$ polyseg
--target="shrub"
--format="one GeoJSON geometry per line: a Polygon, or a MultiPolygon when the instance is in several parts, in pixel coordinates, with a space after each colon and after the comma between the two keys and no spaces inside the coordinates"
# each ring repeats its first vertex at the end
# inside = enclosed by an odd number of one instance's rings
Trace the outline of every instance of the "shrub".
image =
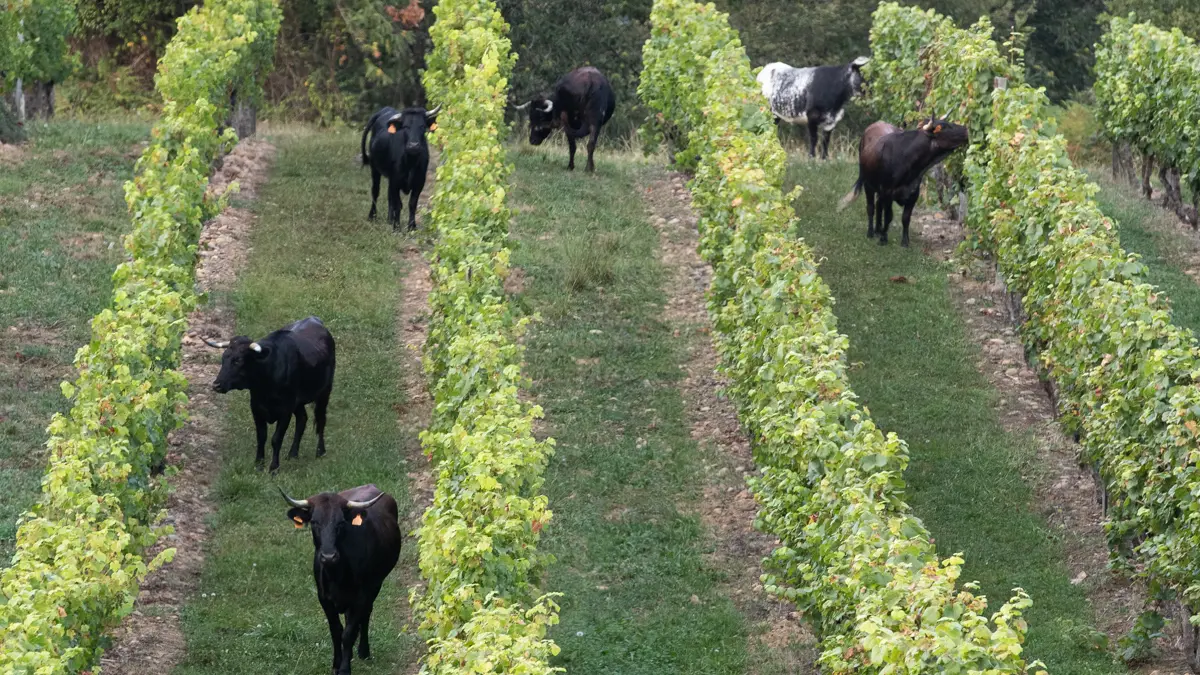
{"type": "Polygon", "coordinates": [[[539,597],[538,583],[548,558],[536,550],[541,530],[552,517],[540,488],[554,442],[534,440],[531,428],[541,409],[521,402],[518,390],[527,384],[521,373],[522,348],[517,341],[527,321],[514,318],[502,285],[508,273],[507,233],[511,215],[504,198],[509,169],[500,143],[507,81],[514,62],[505,22],[491,0],[443,0],[437,6],[425,84],[430,99],[443,107],[433,139],[442,151],[430,211],[437,238],[430,258],[433,287],[429,297],[432,319],[423,359],[435,408],[429,428],[420,435],[426,453],[436,462],[437,478],[433,500],[418,529],[420,568],[427,587],[413,596],[430,647],[422,672],[454,674],[497,672],[538,674],[561,671],[546,664],[559,648],[544,635],[558,620],[553,594],[539,597]]]}
{"type": "Polygon", "coordinates": [[[164,118],[154,127],[151,143],[137,163],[137,176],[124,187],[134,224],[124,243],[130,259],[116,268],[112,305],[92,320],[92,340],[76,354],[77,379],[61,388],[73,404],[68,414],[55,416],[48,429],[49,467],[43,480],[41,500],[21,519],[12,566],[0,573],[0,674],[85,672],[97,663],[107,631],[131,610],[139,582],[151,570],[171,559],[174,549],[167,549],[148,562],[141,553],[170,529],[158,526],[165,489],[150,470],[165,459],[168,434],[185,420],[186,379],[176,371],[186,316],[198,301],[193,287],[196,244],[203,220],[215,214],[223,203],[205,196],[209,168],[220,152],[237,140],[231,130],[220,131],[232,82],[251,91],[270,62],[271,45],[282,17],[273,0],[212,0],[180,20],[180,29],[160,64],[157,86],[165,101],[164,118]]]}
{"type": "Polygon", "coordinates": [[[752,438],[759,475],[750,482],[760,508],[755,525],[783,542],[766,561],[766,591],[796,603],[821,638],[821,664],[828,673],[1023,673],[1040,666],[1020,658],[1026,627],[1021,613],[1032,603],[1021,589],[988,620],[985,599],[975,595],[972,583],[955,588],[963,561],[957,555],[939,560],[928,533],[903,500],[903,472],[908,460],[906,445],[893,434],[883,434],[858,404],[847,379],[846,338],[837,332],[829,289],[819,278],[811,249],[791,236],[794,226],[790,197],[781,191],[786,161],[740,41],[716,8],[684,0],[656,0],[652,16],[652,36],[646,47],[641,93],[648,106],[662,114],[656,133],[669,124],[685,134],[697,170],[690,186],[700,216],[701,254],[715,269],[707,303],[722,360],[739,413],[752,438]]]}

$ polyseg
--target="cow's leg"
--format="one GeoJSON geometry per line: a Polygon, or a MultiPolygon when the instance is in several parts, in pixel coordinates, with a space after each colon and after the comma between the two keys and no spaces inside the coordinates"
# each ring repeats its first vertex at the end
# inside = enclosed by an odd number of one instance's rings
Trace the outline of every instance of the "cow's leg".
{"type": "Polygon", "coordinates": [[[874,190],[870,187],[864,186],[864,190],[866,194],[867,214],[868,219],[867,238],[873,238],[875,234],[874,229],[874,220],[876,203],[874,190]]]}
{"type": "Polygon", "coordinates": [[[255,465],[260,471],[264,461],[264,454],[267,435],[267,424],[264,412],[256,407],[252,406],[252,413],[256,430],[256,448],[255,465]]]}
{"type": "Polygon", "coordinates": [[[290,425],[291,415],[281,415],[277,421],[275,431],[271,440],[273,453],[269,470],[273,473],[278,470],[280,462],[280,452],[284,437],[290,425]]]}
{"type": "Polygon", "coordinates": [[[304,404],[297,406],[294,412],[296,423],[296,427],[294,432],[293,441],[288,457],[294,459],[298,457],[301,440],[307,425],[307,413],[304,404]]]}
{"type": "Polygon", "coordinates": [[[332,672],[337,673],[343,658],[343,628],[339,614],[333,608],[322,603],[322,607],[326,615],[333,647],[333,651],[332,672]]]}
{"type": "Polygon", "coordinates": [[[568,141],[569,153],[569,157],[568,170],[574,170],[575,166],[576,140],[574,136],[570,135],[569,130],[566,135],[568,141]]]}
{"type": "Polygon", "coordinates": [[[884,217],[882,233],[879,239],[879,245],[885,245],[888,243],[887,234],[893,219],[893,200],[887,197],[884,201],[884,217]]]}
{"type": "Polygon", "coordinates": [[[409,194],[409,209],[408,230],[412,231],[417,228],[416,217],[416,213],[418,206],[418,201],[419,191],[415,190],[409,194]]]}
{"type": "Polygon", "coordinates": [[[362,614],[360,630],[360,636],[358,644],[358,657],[362,660],[367,660],[371,658],[368,634],[369,634],[369,624],[371,613],[373,609],[373,602],[367,606],[366,611],[362,614]]]}
{"type": "Polygon", "coordinates": [[[341,649],[341,663],[338,668],[337,675],[350,675],[354,645],[358,638],[361,625],[361,610],[353,606],[346,614],[346,625],[342,636],[341,649]]]}
{"type": "Polygon", "coordinates": [[[901,247],[909,247],[909,227],[911,216],[919,195],[916,195],[907,202],[903,204],[902,219],[902,234],[901,247]]]}
{"type": "Polygon", "coordinates": [[[875,227],[875,235],[880,236],[883,234],[884,222],[885,199],[882,194],[877,193],[876,198],[875,219],[874,223],[875,227]]]}
{"type": "Polygon", "coordinates": [[[817,133],[821,131],[821,115],[809,113],[806,117],[808,117],[809,125],[809,156],[816,160],[817,152],[817,133]]]}
{"type": "Polygon", "coordinates": [[[822,149],[822,159],[828,159],[828,148],[830,140],[831,134],[831,130],[823,130],[822,149]]]}
{"type": "Polygon", "coordinates": [[[371,206],[368,217],[369,220],[375,220],[377,216],[377,202],[380,190],[381,174],[373,168],[372,171],[372,180],[371,195],[372,199],[371,206]]]}
{"type": "Polygon", "coordinates": [[[593,124],[590,128],[590,135],[587,147],[588,156],[586,170],[588,172],[594,172],[595,168],[593,158],[594,151],[598,141],[599,129],[598,125],[593,124]]]}
{"type": "Polygon", "coordinates": [[[389,179],[388,190],[388,212],[389,223],[392,225],[394,230],[398,229],[402,204],[399,186],[399,181],[394,179],[389,179]]]}
{"type": "Polygon", "coordinates": [[[325,443],[325,431],[327,407],[329,402],[330,392],[326,391],[315,401],[315,423],[318,442],[316,456],[319,457],[324,456],[326,452],[325,443]]]}

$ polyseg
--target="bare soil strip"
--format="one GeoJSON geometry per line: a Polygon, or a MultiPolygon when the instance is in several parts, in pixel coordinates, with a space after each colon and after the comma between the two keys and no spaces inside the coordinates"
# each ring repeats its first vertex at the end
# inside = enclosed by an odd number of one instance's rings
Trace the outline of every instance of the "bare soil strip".
{"type": "Polygon", "coordinates": [[[760,583],[760,560],[769,554],[780,542],[752,527],[758,506],[744,483],[755,467],[749,441],[741,429],[733,403],[719,394],[726,382],[716,371],[719,360],[712,343],[704,296],[711,279],[711,269],[697,254],[697,221],[683,174],[655,170],[644,197],[653,223],[659,233],[661,262],[668,269],[666,317],[676,337],[682,340],[687,361],[681,366],[686,372],[681,389],[691,434],[712,461],[706,465],[708,478],[699,507],[701,518],[716,540],[710,562],[729,574],[724,590],[753,628],[750,645],[751,674],[765,668],[774,672],[817,673],[815,640],[791,605],[766,595],[760,583]]]}
{"type": "MultiPolygon", "coordinates": [[[[1008,432],[1028,434],[1036,440],[1037,462],[1028,472],[1042,514],[1060,537],[1073,584],[1081,585],[1094,611],[1098,628],[1107,635],[1112,646],[1129,630],[1142,611],[1148,609],[1146,588],[1140,583],[1108,569],[1109,550],[1103,528],[1103,487],[1090,467],[1081,466],[1080,448],[1057,424],[1055,407],[1036,371],[1027,363],[1024,350],[1007,309],[1006,291],[992,260],[973,259],[970,267],[948,275],[952,296],[971,337],[980,345],[982,357],[976,367],[1002,395],[997,415],[1008,432]]],[[[941,261],[950,261],[964,236],[963,227],[937,213],[920,214],[914,220],[914,232],[926,253],[941,261]]],[[[1159,653],[1151,660],[1138,665],[1137,672],[1158,675],[1184,675],[1189,672],[1185,655],[1185,642],[1174,607],[1155,607],[1176,624],[1166,638],[1158,641],[1159,653]]]]}
{"type": "MultiPolygon", "coordinates": [[[[434,190],[438,153],[431,148],[431,159],[426,179],[426,186],[419,200],[419,229],[406,243],[401,253],[399,262],[406,271],[402,281],[401,305],[398,309],[398,333],[405,351],[404,362],[401,369],[406,403],[397,411],[399,424],[406,440],[401,456],[406,465],[411,500],[407,514],[402,514],[402,527],[405,540],[402,550],[402,559],[397,569],[402,587],[413,588],[421,584],[416,537],[412,535],[420,524],[423,513],[432,502],[434,487],[434,472],[430,461],[423,452],[418,432],[427,426],[432,412],[432,400],[428,392],[422,361],[422,352],[427,338],[429,313],[428,298],[432,285],[429,266],[421,243],[424,235],[432,230],[433,225],[429,217],[429,200],[434,190]]],[[[419,622],[407,597],[404,597],[401,611],[409,630],[414,630],[419,622]]],[[[420,661],[425,652],[424,644],[418,644],[414,657],[403,671],[406,675],[414,675],[420,671],[420,661]]]]}
{"type": "MultiPolygon", "coordinates": [[[[101,663],[105,675],[141,675],[170,672],[186,654],[186,642],[180,626],[179,610],[198,587],[209,530],[207,521],[215,509],[209,494],[220,468],[219,439],[224,418],[217,407],[210,386],[221,365],[213,349],[201,342],[203,337],[220,338],[231,336],[235,325],[231,306],[217,300],[201,306],[188,317],[188,327],[183,339],[181,372],[189,379],[189,421],[169,438],[168,463],[180,469],[171,479],[166,522],[176,529],[148,554],[149,558],[166,546],[176,548],[175,560],[145,579],[132,614],[124,619],[101,663]]],[[[231,291],[249,256],[249,235],[255,219],[248,209],[229,207],[205,226],[200,237],[196,284],[202,292],[231,291]]],[[[219,194],[235,179],[240,185],[239,199],[253,198],[257,187],[265,181],[275,151],[272,145],[260,139],[240,141],[210,180],[210,192],[219,194]]]]}

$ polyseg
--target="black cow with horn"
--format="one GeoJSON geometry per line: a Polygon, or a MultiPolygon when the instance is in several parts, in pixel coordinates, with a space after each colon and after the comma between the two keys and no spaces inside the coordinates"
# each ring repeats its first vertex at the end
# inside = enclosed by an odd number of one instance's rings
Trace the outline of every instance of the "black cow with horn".
{"type": "Polygon", "coordinates": [[[335,366],[335,341],[318,317],[311,316],[274,332],[259,340],[238,336],[226,341],[203,340],[211,347],[224,349],[221,369],[211,388],[218,393],[246,389],[250,390],[250,403],[256,429],[256,464],[260,469],[264,459],[267,424],[277,424],[272,439],[273,456],[269,471],[278,470],[282,442],[293,416],[297,422],[289,457],[296,458],[307,421],[306,404],[314,403],[316,431],[318,438],[316,457],[322,456],[326,453],[325,436],[326,412],[333,385],[335,366]]]}
{"type": "Polygon", "coordinates": [[[601,129],[612,116],[615,109],[615,95],[607,78],[595,67],[583,67],[572,71],[557,81],[550,96],[538,96],[515,108],[519,110],[529,109],[530,125],[530,145],[539,146],[555,129],[562,129],[568,141],[569,149],[568,170],[573,170],[577,138],[590,137],[587,146],[588,157],[585,171],[591,172],[595,170],[593,155],[601,129]]]}
{"type": "Polygon", "coordinates": [[[287,513],[298,529],[309,524],[314,539],[313,574],[319,601],[327,619],[333,648],[333,671],[335,675],[350,675],[353,646],[357,640],[359,659],[370,659],[369,623],[374,603],[385,579],[396,566],[401,548],[402,538],[398,523],[398,507],[395,499],[372,484],[346,490],[339,493],[325,492],[299,501],[280,490],[290,507],[287,513]],[[340,619],[345,614],[345,627],[340,619]]]}
{"type": "Polygon", "coordinates": [[[362,133],[360,147],[363,165],[372,168],[372,204],[367,218],[374,221],[377,211],[376,205],[382,176],[388,178],[388,219],[395,231],[399,229],[400,211],[402,207],[401,192],[409,195],[409,209],[408,230],[416,230],[416,211],[420,194],[424,187],[430,158],[426,135],[427,130],[436,128],[436,118],[442,106],[429,110],[419,107],[410,107],[398,112],[394,108],[385,107],[376,112],[368,121],[362,133]]]}

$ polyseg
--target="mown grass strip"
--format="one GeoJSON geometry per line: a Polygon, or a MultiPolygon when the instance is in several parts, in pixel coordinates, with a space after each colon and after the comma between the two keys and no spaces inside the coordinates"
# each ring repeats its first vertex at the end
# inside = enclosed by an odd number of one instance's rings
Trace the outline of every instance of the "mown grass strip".
{"type": "Polygon", "coordinates": [[[1118,233],[1122,247],[1127,251],[1138,254],[1147,268],[1146,280],[1164,292],[1170,298],[1171,316],[1175,323],[1200,333],[1200,285],[1184,272],[1183,262],[1189,257],[1189,243],[1182,240],[1186,235],[1179,231],[1175,214],[1165,210],[1155,201],[1146,200],[1138,193],[1126,187],[1112,184],[1111,179],[1094,170],[1089,176],[1104,187],[1096,196],[1096,201],[1102,212],[1119,224],[1118,233]]]}
{"type": "Polygon", "coordinates": [[[557,557],[545,585],[563,593],[560,625],[549,632],[563,652],[556,662],[575,674],[742,673],[747,666],[747,622],[719,590],[722,574],[703,557],[712,547],[694,510],[705,480],[703,458],[684,421],[680,391],[682,352],[662,314],[664,272],[657,256],[657,236],[637,195],[641,172],[637,164],[600,158],[595,177],[565,172],[565,154],[512,153],[517,168],[511,180],[511,202],[517,214],[512,229],[519,244],[512,259],[527,274],[519,302],[544,317],[527,340],[527,367],[557,446],[544,484],[556,517],[542,545],[557,557]]]}
{"type": "Polygon", "coordinates": [[[993,411],[999,395],[975,368],[979,349],[971,342],[948,292],[947,268],[913,248],[883,247],[865,237],[865,212],[861,201],[840,214],[832,207],[855,179],[857,167],[851,164],[795,162],[789,170],[789,181],[806,187],[795,205],[800,219],[799,232],[824,258],[820,273],[833,290],[839,329],[850,338],[849,361],[862,364],[851,372],[851,383],[882,428],[895,432],[909,442],[910,463],[905,475],[908,501],[936,539],[940,552],[965,552],[964,578],[979,580],[988,598],[1004,598],[1012,587],[1023,587],[1035,600],[1025,613],[1029,623],[1027,657],[1043,660],[1054,675],[1077,675],[1127,672],[1104,653],[1089,650],[1082,642],[1082,629],[1094,624],[1083,590],[1070,584],[1057,538],[1037,513],[1028,476],[1036,470],[1032,438],[1006,433],[993,411]],[[904,275],[909,283],[891,283],[890,278],[904,275]]]}
{"type": "Polygon", "coordinates": [[[88,339],[89,318],[105,307],[111,295],[111,274],[124,255],[121,239],[129,224],[122,185],[132,177],[137,144],[147,138],[148,124],[132,122],[93,123],[70,120],[32,126],[32,138],[27,144],[7,150],[15,155],[0,162],[0,307],[0,568],[9,564],[13,549],[17,516],[34,503],[45,467],[45,428],[53,414],[67,409],[58,382],[68,374],[77,348],[88,339]]]}
{"type": "MultiPolygon", "coordinates": [[[[403,449],[417,430],[398,430],[395,410],[405,404],[400,373],[403,348],[395,330],[401,271],[395,263],[400,241],[387,225],[366,221],[368,174],[351,170],[330,171],[331,158],[352,157],[357,141],[352,133],[299,134],[277,135],[278,158],[271,177],[253,206],[258,215],[248,267],[234,295],[239,333],[257,337],[311,313],[323,319],[337,342],[337,371],[328,417],[327,456],[315,459],[315,436],[310,422],[298,460],[284,461],[276,478],[253,469],[254,432],[245,391],[225,396],[229,418],[223,452],[225,467],[212,495],[220,503],[199,596],[191,599],[183,614],[189,652],[178,673],[327,674],[332,658],[328,630],[311,575],[312,543],[308,530],[294,530],[276,486],[297,497],[373,483],[396,498],[405,514],[409,503],[403,449]]],[[[413,657],[413,638],[401,632],[397,612],[404,590],[399,568],[389,578],[375,606],[371,624],[372,662],[355,662],[354,673],[395,673],[413,657]]],[[[407,537],[413,523],[400,523],[405,536],[401,565],[412,565],[416,543],[407,537]]]]}

